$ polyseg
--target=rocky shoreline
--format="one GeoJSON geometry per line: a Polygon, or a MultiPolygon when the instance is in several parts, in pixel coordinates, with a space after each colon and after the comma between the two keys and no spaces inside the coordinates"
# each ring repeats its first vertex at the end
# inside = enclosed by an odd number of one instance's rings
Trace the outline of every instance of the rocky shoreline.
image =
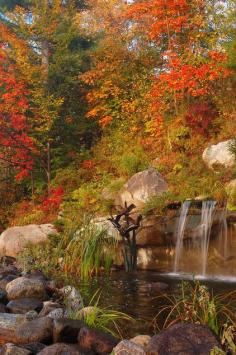
{"type": "Polygon", "coordinates": [[[88,327],[83,319],[83,314],[89,311],[89,307],[83,308],[82,299],[78,290],[71,286],[65,286],[57,289],[55,282],[47,279],[39,270],[31,273],[24,273],[18,268],[14,258],[2,258],[0,270],[0,355],[28,355],[32,354],[49,355],[101,355],[105,354],[124,355],[129,354],[133,355],[156,354],[179,354],[184,348],[186,354],[209,354],[211,349],[220,345],[217,339],[207,327],[194,324],[178,324],[154,336],[144,335],[139,335],[132,339],[122,340],[93,328],[88,327]],[[81,312],[81,320],[71,319],[69,314],[81,312]]]}

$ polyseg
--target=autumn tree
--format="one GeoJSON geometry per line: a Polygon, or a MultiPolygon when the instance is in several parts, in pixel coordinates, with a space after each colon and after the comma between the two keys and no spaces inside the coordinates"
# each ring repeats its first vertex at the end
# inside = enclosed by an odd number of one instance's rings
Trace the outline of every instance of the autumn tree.
{"type": "Polygon", "coordinates": [[[225,65],[227,58],[219,43],[219,39],[216,35],[215,31],[211,29],[211,22],[208,13],[207,2],[202,0],[193,1],[181,0],[156,0],[154,1],[142,1],[136,2],[130,5],[127,14],[133,25],[141,27],[149,39],[161,54],[162,61],[154,69],[152,89],[150,93],[150,98],[152,102],[152,107],[155,118],[153,121],[153,130],[162,134],[161,130],[165,124],[166,120],[171,117],[182,115],[187,111],[191,111],[191,107],[199,102],[212,104],[212,98],[214,98],[216,88],[220,80],[225,78],[230,74],[225,65]]]}
{"type": "Polygon", "coordinates": [[[126,3],[120,0],[105,1],[101,0],[90,0],[88,12],[84,13],[85,31],[90,34],[97,40],[98,44],[96,48],[90,52],[91,64],[91,69],[87,71],[81,76],[83,80],[89,87],[87,98],[89,109],[86,115],[89,120],[97,120],[104,132],[111,130],[115,131],[116,129],[137,136],[137,132],[142,131],[144,126],[144,122],[143,118],[145,114],[146,100],[145,96],[150,87],[149,73],[156,60],[156,56],[152,49],[143,42],[143,48],[138,51],[131,38],[129,24],[124,15],[127,7],[126,3]]]}
{"type": "Polygon", "coordinates": [[[82,1],[56,1],[52,2],[33,0],[34,1],[17,2],[10,7],[10,11],[5,13],[5,17],[8,21],[10,36],[5,34],[5,39],[10,45],[12,58],[16,63],[20,74],[28,85],[30,100],[30,113],[34,138],[37,144],[41,159],[37,165],[37,169],[34,173],[38,179],[43,168],[46,174],[49,187],[52,174],[57,168],[68,165],[74,155],[82,149],[90,147],[94,135],[90,124],[83,118],[86,105],[84,98],[85,90],[78,78],[80,73],[87,69],[88,63],[86,53],[87,48],[91,46],[89,39],[80,34],[79,21],[79,11],[84,6],[82,1]],[[16,46],[15,37],[24,43],[25,50],[16,46]]]}
{"type": "Polygon", "coordinates": [[[0,53],[0,148],[1,152],[0,159],[4,161],[6,166],[13,167],[16,172],[16,179],[20,180],[24,177],[29,175],[33,168],[34,161],[33,157],[36,153],[33,140],[29,135],[30,126],[29,125],[26,114],[29,107],[27,97],[27,91],[23,82],[17,78],[17,73],[15,70],[14,66],[7,57],[6,48],[4,48],[2,43],[0,53]]]}

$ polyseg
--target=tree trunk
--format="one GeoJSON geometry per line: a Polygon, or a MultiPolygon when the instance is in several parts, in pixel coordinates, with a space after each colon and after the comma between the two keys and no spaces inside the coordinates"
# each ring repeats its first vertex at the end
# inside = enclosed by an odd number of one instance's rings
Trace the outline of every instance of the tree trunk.
{"type": "Polygon", "coordinates": [[[43,47],[41,48],[42,54],[41,61],[42,65],[45,75],[45,81],[47,82],[48,77],[49,65],[49,42],[46,40],[44,40],[41,45],[43,47]]]}
{"type": "Polygon", "coordinates": [[[47,146],[47,178],[48,192],[48,196],[50,196],[51,192],[51,155],[50,144],[48,141],[47,146]]]}

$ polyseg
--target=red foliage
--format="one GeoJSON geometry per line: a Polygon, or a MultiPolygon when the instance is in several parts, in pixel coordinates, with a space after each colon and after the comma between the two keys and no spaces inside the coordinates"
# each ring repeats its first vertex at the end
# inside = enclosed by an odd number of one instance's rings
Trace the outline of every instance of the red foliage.
{"type": "Polygon", "coordinates": [[[93,160],[84,160],[82,164],[82,167],[87,170],[90,170],[94,168],[95,166],[95,164],[93,160]]]}
{"type": "Polygon", "coordinates": [[[32,152],[35,150],[33,141],[28,134],[29,128],[26,117],[26,112],[28,108],[27,91],[25,88],[24,83],[17,79],[14,65],[9,61],[3,48],[0,48],[0,146],[2,146],[0,158],[5,161],[16,169],[16,178],[18,181],[27,176],[29,171],[32,170],[33,164],[32,152]]]}
{"type": "Polygon", "coordinates": [[[218,114],[217,110],[210,106],[209,104],[205,103],[199,103],[201,104],[196,104],[190,107],[190,108],[185,118],[187,125],[194,131],[202,135],[207,136],[208,136],[209,132],[209,128],[210,128],[214,120],[218,115],[218,114]]]}
{"type": "MultiPolygon", "coordinates": [[[[179,115],[179,106],[185,102],[187,107],[195,97],[207,97],[215,94],[215,84],[219,79],[226,78],[230,74],[229,70],[225,68],[225,63],[227,59],[226,55],[219,50],[211,50],[211,48],[203,45],[207,40],[205,0],[146,0],[132,3],[129,7],[127,15],[137,26],[139,30],[143,31],[156,46],[162,50],[162,61],[153,76],[153,85],[150,95],[153,111],[161,115],[166,112],[172,112],[175,110],[176,115],[179,115]]],[[[198,126],[205,131],[206,121],[202,120],[201,115],[194,116],[200,119],[198,126]]],[[[157,125],[158,131],[161,131],[157,125]]]]}
{"type": "Polygon", "coordinates": [[[59,209],[61,202],[62,204],[62,200],[64,193],[63,188],[61,187],[59,187],[56,189],[51,190],[51,195],[43,201],[42,206],[42,210],[45,212],[49,212],[53,210],[54,211],[59,209]]]}

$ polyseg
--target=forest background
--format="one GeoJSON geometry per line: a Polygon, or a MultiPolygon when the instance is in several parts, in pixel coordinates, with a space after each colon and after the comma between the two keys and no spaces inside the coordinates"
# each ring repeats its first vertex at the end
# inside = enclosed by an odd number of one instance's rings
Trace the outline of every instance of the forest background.
{"type": "MultiPolygon", "coordinates": [[[[61,211],[71,219],[81,220],[84,214],[107,214],[113,207],[113,196],[133,174],[152,166],[168,181],[169,191],[160,198],[149,202],[148,209],[158,212],[168,202],[201,196],[224,199],[226,195],[225,184],[236,177],[236,171],[219,168],[211,171],[207,169],[202,159],[203,150],[211,144],[236,138],[236,0],[151,0],[128,2],[121,0],[32,0],[28,1],[0,0],[0,213],[1,231],[10,225],[53,222],[61,211]]],[[[236,196],[231,196],[230,207],[234,210],[236,203],[236,196]]],[[[231,151],[236,151],[234,144],[231,151]]]]}

